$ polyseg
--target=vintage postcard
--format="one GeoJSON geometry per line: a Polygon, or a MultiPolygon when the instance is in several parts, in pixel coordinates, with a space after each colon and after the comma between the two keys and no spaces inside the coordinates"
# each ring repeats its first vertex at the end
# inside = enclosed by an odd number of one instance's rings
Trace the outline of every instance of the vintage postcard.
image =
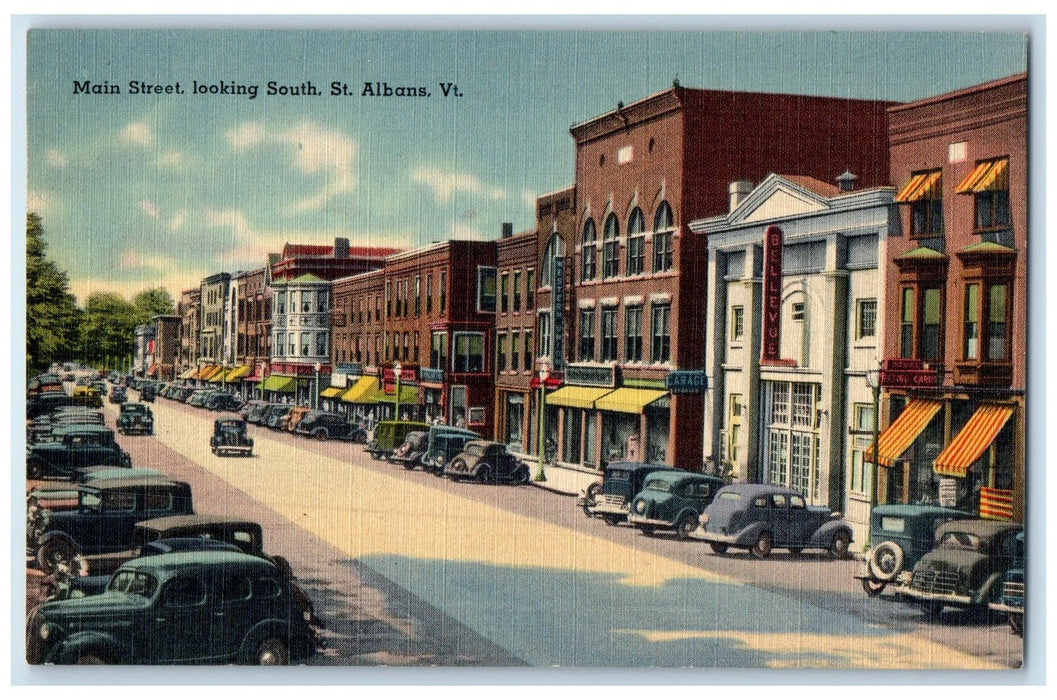
{"type": "Polygon", "coordinates": [[[853,671],[1004,671],[999,682],[1023,683],[1034,619],[1025,606],[1026,550],[1028,471],[1029,133],[1035,123],[1030,21],[1004,18],[873,29],[733,24],[695,17],[644,30],[581,19],[564,29],[408,21],[404,29],[362,18],[214,28],[114,20],[27,27],[25,38],[25,473],[14,463],[15,513],[26,507],[25,606],[14,604],[26,648],[13,650],[17,678],[33,685],[70,677],[67,665],[292,665],[307,684],[325,667],[432,669],[665,669],[686,683],[713,683],[721,671],[853,671]]]}

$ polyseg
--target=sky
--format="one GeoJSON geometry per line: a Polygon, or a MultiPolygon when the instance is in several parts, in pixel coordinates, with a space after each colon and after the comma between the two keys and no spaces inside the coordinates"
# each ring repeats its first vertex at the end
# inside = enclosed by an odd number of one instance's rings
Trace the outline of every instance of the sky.
{"type": "Polygon", "coordinates": [[[684,87],[805,94],[898,101],[916,100],[1028,70],[1027,36],[1009,28],[999,31],[830,31],[773,21],[765,30],[712,31],[700,17],[642,31],[578,30],[474,30],[160,29],[30,29],[26,49],[27,207],[42,216],[49,256],[68,273],[80,304],[92,292],[115,291],[129,298],[147,287],[164,286],[174,298],[214,272],[258,269],[287,242],[325,244],[346,236],[355,245],[418,246],[449,238],[498,239],[503,221],[520,231],[534,227],[534,198],[573,183],[574,149],[570,126],[670,87],[675,77],[684,87]],[[417,89],[430,94],[420,97],[363,95],[366,83],[417,89]],[[210,87],[255,86],[258,94],[193,94],[195,85],[210,87]],[[310,82],[320,95],[267,95],[268,83],[290,90],[310,82]],[[133,94],[131,82],[172,87],[169,94],[133,94]],[[85,85],[117,86],[121,94],[75,94],[85,85]]]}

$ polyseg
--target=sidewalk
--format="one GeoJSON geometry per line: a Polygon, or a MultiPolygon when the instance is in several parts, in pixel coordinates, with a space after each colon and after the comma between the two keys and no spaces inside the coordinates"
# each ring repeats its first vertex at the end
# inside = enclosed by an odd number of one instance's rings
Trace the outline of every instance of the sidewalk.
{"type": "Polygon", "coordinates": [[[592,483],[602,478],[597,472],[587,472],[568,468],[557,465],[546,465],[544,471],[546,481],[535,481],[538,470],[538,461],[530,458],[522,460],[530,467],[530,485],[556,493],[572,496],[577,496],[592,483]]]}

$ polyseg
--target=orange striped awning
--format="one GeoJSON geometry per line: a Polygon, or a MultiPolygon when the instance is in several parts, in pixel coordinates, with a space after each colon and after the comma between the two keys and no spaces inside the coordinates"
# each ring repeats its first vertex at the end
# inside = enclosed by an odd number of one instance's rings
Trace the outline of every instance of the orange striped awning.
{"type": "Polygon", "coordinates": [[[1008,521],[1013,521],[1013,490],[996,489],[988,487],[981,487],[979,512],[980,518],[1008,521]]]}
{"type": "Polygon", "coordinates": [[[973,194],[984,191],[1008,189],[1008,158],[979,162],[975,167],[956,189],[957,194],[973,194]]]}
{"type": "MultiPolygon", "coordinates": [[[[912,399],[905,407],[896,420],[881,433],[878,439],[879,465],[891,466],[893,461],[903,454],[926,427],[942,406],[942,402],[936,400],[920,399],[912,399]]],[[[864,459],[873,463],[873,446],[866,451],[864,459]]]]}
{"type": "Polygon", "coordinates": [[[937,457],[933,465],[934,470],[938,475],[957,477],[965,477],[969,466],[978,459],[992,442],[1013,413],[1014,406],[984,403],[979,405],[965,425],[937,457]]]}
{"type": "Polygon", "coordinates": [[[938,198],[941,171],[937,170],[913,175],[910,180],[895,197],[895,203],[909,203],[924,199],[934,199],[938,198]]]}

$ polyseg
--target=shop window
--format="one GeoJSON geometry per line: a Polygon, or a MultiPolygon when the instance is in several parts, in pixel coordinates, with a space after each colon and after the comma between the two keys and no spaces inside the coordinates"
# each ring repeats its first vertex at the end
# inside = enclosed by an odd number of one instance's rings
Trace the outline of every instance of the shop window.
{"type": "Polygon", "coordinates": [[[628,236],[626,254],[626,275],[640,275],[644,270],[645,249],[644,220],[641,210],[636,207],[633,211],[629,220],[628,229],[628,236]]]}
{"type": "Polygon", "coordinates": [[[642,357],[643,344],[642,337],[642,306],[630,306],[625,309],[625,362],[642,362],[642,357]]]}
{"type": "Polygon", "coordinates": [[[617,326],[616,322],[617,310],[614,308],[607,308],[602,310],[601,315],[601,362],[616,361],[617,357],[617,326]]]}
{"type": "Polygon", "coordinates": [[[581,281],[587,281],[595,279],[596,274],[597,238],[595,225],[592,219],[588,219],[584,225],[581,242],[581,281]]]}
{"type": "Polygon", "coordinates": [[[595,346],[594,309],[581,309],[579,316],[579,338],[578,359],[581,361],[593,361],[595,356],[595,346]]]}
{"type": "Polygon", "coordinates": [[[619,243],[618,239],[619,233],[619,225],[615,214],[610,213],[605,222],[603,244],[603,265],[602,278],[608,278],[617,276],[618,272],[619,258],[618,259],[619,243]]]}

